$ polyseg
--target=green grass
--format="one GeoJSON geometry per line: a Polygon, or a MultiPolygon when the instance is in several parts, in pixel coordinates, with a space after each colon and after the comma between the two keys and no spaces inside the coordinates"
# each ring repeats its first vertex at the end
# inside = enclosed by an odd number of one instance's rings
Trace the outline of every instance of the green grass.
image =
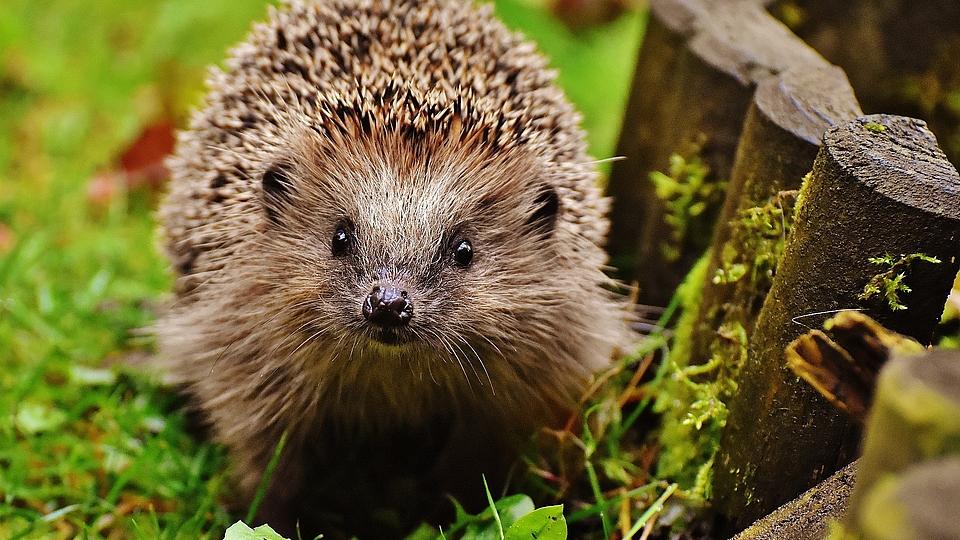
{"type": "Polygon", "coordinates": [[[97,203],[88,199],[87,190],[93,175],[110,169],[122,148],[167,107],[182,110],[199,95],[205,65],[223,55],[224,44],[242,37],[250,19],[263,13],[262,4],[226,9],[234,2],[200,3],[60,2],[53,4],[13,1],[0,10],[0,223],[5,240],[0,247],[0,506],[0,538],[134,537],[195,538],[205,531],[218,532],[232,521],[217,498],[225,479],[224,451],[188,435],[180,399],[141,376],[124,373],[117,364],[150,352],[149,341],[135,331],[151,324],[158,301],[171,283],[154,245],[151,193],[139,192],[97,203]],[[221,11],[215,17],[204,9],[221,11]]]}
{"type": "MultiPolygon", "coordinates": [[[[126,365],[153,353],[150,336],[137,330],[149,327],[172,282],[156,249],[153,215],[157,194],[143,185],[100,200],[88,194],[93,178],[116,167],[116,159],[145,126],[170,115],[183,124],[190,107],[199,103],[206,66],[224,59],[226,48],[242,38],[252,20],[264,18],[263,0],[146,1],[6,0],[0,12],[0,538],[179,538],[218,537],[238,516],[225,511],[230,495],[225,452],[189,433],[181,398],[126,365]]],[[[497,7],[506,20],[539,41],[561,71],[561,81],[585,114],[593,154],[601,158],[612,155],[641,23],[636,14],[583,36],[573,36],[536,5],[504,3],[497,7]]]]}

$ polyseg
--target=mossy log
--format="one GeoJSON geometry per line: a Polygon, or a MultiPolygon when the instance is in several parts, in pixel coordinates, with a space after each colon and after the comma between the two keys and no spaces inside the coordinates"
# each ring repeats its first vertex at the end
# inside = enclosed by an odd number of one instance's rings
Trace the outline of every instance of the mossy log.
{"type": "Polygon", "coordinates": [[[715,231],[707,273],[692,332],[689,359],[673,359],[682,364],[703,364],[714,354],[722,354],[723,341],[715,331],[727,324],[739,324],[749,336],[765,297],[772,283],[773,272],[792,216],[794,196],[783,192],[799,190],[804,176],[810,171],[824,133],[831,126],[848,121],[862,114],[844,74],[839,68],[825,65],[787,71],[760,82],[752,100],[738,149],[727,196],[715,231]]]}
{"type": "Polygon", "coordinates": [[[687,229],[677,238],[676,229],[664,221],[669,207],[657,195],[649,173],[669,171],[671,155],[678,154],[687,159],[699,158],[709,169],[707,182],[729,181],[744,120],[756,83],[774,75],[805,66],[824,66],[828,63],[762,8],[766,1],[716,2],[708,0],[652,0],[649,21],[639,55],[617,153],[627,159],[614,163],[607,192],[613,196],[612,226],[608,244],[612,264],[621,270],[617,276],[627,283],[638,282],[641,303],[665,306],[679,283],[708,246],[722,199],[693,215],[681,216],[687,229]]]}
{"type": "Polygon", "coordinates": [[[921,120],[877,115],[854,120],[827,130],[811,175],[800,194],[796,218],[772,287],[762,309],[729,412],[714,465],[714,505],[722,531],[732,534],[813,486],[856,457],[861,430],[807,384],[788,371],[784,361],[783,349],[809,327],[820,325],[827,316],[818,314],[843,309],[862,309],[887,328],[929,343],[960,265],[960,179],[921,120]],[[866,290],[879,279],[883,294],[866,295],[866,290]]]}
{"type": "Polygon", "coordinates": [[[771,11],[789,25],[793,31],[826,58],[844,69],[864,110],[870,113],[891,113],[924,119],[938,138],[949,159],[956,165],[960,165],[960,106],[956,102],[956,93],[960,90],[960,3],[955,0],[781,0],[772,6],[771,11]]]}
{"type": "Polygon", "coordinates": [[[893,539],[912,540],[929,539],[960,539],[960,351],[934,350],[925,354],[895,356],[881,372],[875,401],[868,420],[863,455],[859,462],[860,471],[843,522],[845,532],[833,538],[872,540],[893,539]]]}

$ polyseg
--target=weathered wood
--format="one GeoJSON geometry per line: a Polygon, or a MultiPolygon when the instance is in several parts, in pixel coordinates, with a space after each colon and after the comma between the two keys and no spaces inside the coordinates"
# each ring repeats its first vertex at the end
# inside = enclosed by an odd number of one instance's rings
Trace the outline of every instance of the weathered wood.
{"type": "Polygon", "coordinates": [[[857,421],[863,423],[872,404],[879,372],[893,354],[910,351],[916,353],[923,352],[923,347],[917,341],[885,328],[859,311],[842,311],[824,324],[825,333],[815,329],[801,336],[785,349],[786,362],[791,371],[805,380],[831,401],[836,407],[848,414],[857,421]]]}
{"type": "Polygon", "coordinates": [[[857,468],[857,462],[853,462],[795,499],[783,505],[767,516],[759,520],[733,538],[733,540],[821,540],[827,537],[831,522],[840,520],[846,511],[851,492],[853,491],[857,468]]]}
{"type": "Polygon", "coordinates": [[[637,65],[617,153],[627,158],[614,164],[608,188],[613,197],[612,226],[608,245],[612,264],[621,270],[618,276],[626,282],[638,282],[642,304],[665,305],[684,276],[708,246],[719,203],[690,220],[687,233],[672,249],[676,257],[664,253],[664,241],[671,241],[673,230],[663,221],[668,207],[658,198],[649,176],[652,171],[668,171],[671,154],[700,158],[709,168],[708,182],[729,180],[742,125],[756,82],[800,66],[826,66],[826,62],[763,9],[764,0],[720,2],[708,0],[652,0],[650,17],[637,65]]]}
{"type": "MultiPolygon", "coordinates": [[[[696,286],[700,296],[687,302],[677,328],[677,339],[669,360],[679,366],[708,364],[715,367],[694,376],[697,381],[712,384],[718,391],[717,400],[727,403],[735,386],[730,380],[744,361],[746,343],[772,281],[773,274],[791,218],[796,195],[781,192],[799,189],[803,177],[811,168],[825,130],[835,123],[851,119],[859,113],[853,94],[841,70],[825,64],[788,70],[762,80],[755,91],[740,140],[727,197],[717,225],[705,275],[696,286]]],[[[678,379],[667,393],[687,406],[665,406],[661,401],[656,404],[663,417],[661,440],[667,448],[658,463],[658,472],[684,483],[695,476],[699,467],[706,466],[722,425],[722,412],[718,411],[704,421],[689,422],[690,403],[701,398],[686,390],[688,381],[678,379]],[[683,446],[701,449],[695,456],[685,450],[677,450],[679,440],[683,446]]]]}
{"type": "Polygon", "coordinates": [[[896,355],[881,372],[874,406],[870,413],[858,477],[843,524],[846,529],[864,539],[895,538],[901,539],[960,538],[960,402],[960,351],[934,350],[923,355],[896,355]],[[936,460],[942,456],[950,456],[949,460],[936,460]],[[878,529],[881,524],[888,530],[878,529]]]}
{"type": "Polygon", "coordinates": [[[921,120],[875,114],[829,129],[815,163],[813,173],[803,189],[795,221],[771,290],[763,306],[727,420],[714,466],[714,504],[724,531],[732,534],[824,479],[856,456],[861,429],[833,408],[826,399],[787,370],[783,357],[784,348],[808,326],[818,325],[826,318],[813,315],[832,310],[861,308],[890,329],[929,343],[960,264],[960,179],[921,120]],[[870,262],[889,253],[895,258],[917,253],[939,258],[939,264],[917,260],[893,269],[914,292],[900,292],[899,300],[909,309],[894,311],[886,298],[862,298],[865,286],[891,267],[870,262]]]}
{"type": "MultiPolygon", "coordinates": [[[[833,125],[850,120],[862,114],[844,75],[840,68],[824,65],[790,70],[764,80],[758,86],[747,116],[737,153],[727,197],[713,239],[710,260],[692,336],[690,364],[703,364],[724,345],[715,330],[726,324],[740,324],[747,336],[751,333],[765,297],[770,288],[777,258],[792,215],[792,197],[777,198],[781,192],[800,189],[802,179],[810,170],[825,131],[833,125]]],[[[673,359],[684,364],[687,359],[673,359]]]]}
{"type": "Polygon", "coordinates": [[[960,110],[952,94],[960,90],[960,3],[955,0],[784,0],[776,3],[770,10],[789,24],[798,35],[831,62],[837,64],[845,70],[865,111],[897,114],[925,119],[938,138],[949,159],[956,165],[960,165],[960,110]]]}
{"type": "MultiPolygon", "coordinates": [[[[626,283],[636,282],[640,288],[639,300],[646,304],[666,306],[677,285],[699,255],[706,249],[710,230],[692,228],[677,248],[681,256],[674,261],[663,252],[663,243],[669,240],[673,231],[664,221],[668,206],[657,195],[649,176],[652,171],[668,171],[670,154],[676,153],[687,158],[698,156],[711,168],[710,182],[714,182],[730,168],[743,112],[749,96],[739,82],[707,66],[683,46],[682,33],[669,28],[651,13],[616,154],[627,158],[613,164],[608,190],[613,199],[608,247],[612,265],[619,269],[618,277],[626,283]]],[[[708,224],[717,214],[708,212],[702,216],[708,224]]]]}

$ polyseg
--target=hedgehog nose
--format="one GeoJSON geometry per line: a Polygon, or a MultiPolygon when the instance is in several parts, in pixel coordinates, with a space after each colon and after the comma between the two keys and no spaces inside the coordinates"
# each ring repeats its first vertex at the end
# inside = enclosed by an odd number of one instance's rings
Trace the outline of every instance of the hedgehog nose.
{"type": "Polygon", "coordinates": [[[413,305],[406,291],[393,286],[374,286],[371,292],[367,296],[362,307],[363,316],[371,323],[383,327],[397,327],[407,325],[413,315],[413,305]]]}

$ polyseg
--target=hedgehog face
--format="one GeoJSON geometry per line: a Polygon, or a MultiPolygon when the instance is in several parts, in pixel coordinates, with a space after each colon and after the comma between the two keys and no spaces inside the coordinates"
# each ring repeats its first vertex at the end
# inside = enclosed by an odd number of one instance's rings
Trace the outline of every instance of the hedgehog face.
{"type": "Polygon", "coordinates": [[[297,288],[301,297],[296,303],[305,308],[305,334],[341,345],[350,356],[368,355],[374,350],[376,357],[431,356],[453,365],[477,362],[492,351],[540,338],[564,295],[551,271],[560,264],[556,251],[556,236],[565,234],[558,225],[562,210],[548,164],[521,148],[492,155],[481,146],[451,148],[438,137],[427,154],[401,133],[340,146],[334,160],[319,138],[298,145],[266,169],[261,178],[261,200],[267,237],[280,244],[275,249],[286,261],[269,269],[278,287],[297,288]]]}

